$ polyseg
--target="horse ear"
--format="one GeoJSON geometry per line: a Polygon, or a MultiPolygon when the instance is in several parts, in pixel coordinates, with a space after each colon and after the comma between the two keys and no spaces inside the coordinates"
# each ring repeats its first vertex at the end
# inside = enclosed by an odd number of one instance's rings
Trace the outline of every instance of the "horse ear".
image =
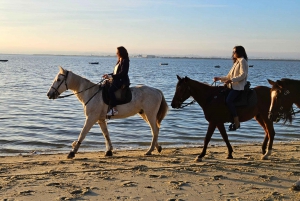
{"type": "Polygon", "coordinates": [[[180,81],[181,80],[180,76],[176,75],[178,80],[180,81]]]}
{"type": "Polygon", "coordinates": [[[61,66],[57,67],[59,68],[61,74],[64,74],[64,70],[61,66]]]}
{"type": "Polygon", "coordinates": [[[276,83],[274,81],[267,79],[270,85],[274,86],[276,83]]]}
{"type": "Polygon", "coordinates": [[[283,88],[284,88],[284,84],[281,80],[277,80],[276,83],[278,87],[283,88]]]}
{"type": "Polygon", "coordinates": [[[189,79],[186,75],[184,79],[185,82],[189,80],[189,79]]]}

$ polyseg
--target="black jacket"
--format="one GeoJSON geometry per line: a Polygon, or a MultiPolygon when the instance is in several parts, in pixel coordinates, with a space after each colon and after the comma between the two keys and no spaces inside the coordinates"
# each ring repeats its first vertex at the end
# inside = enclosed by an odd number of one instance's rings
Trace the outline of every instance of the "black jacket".
{"type": "Polygon", "coordinates": [[[124,85],[129,86],[130,84],[130,80],[128,75],[129,69],[129,59],[125,59],[120,62],[119,62],[117,71],[115,75],[113,73],[109,74],[111,75],[113,79],[113,83],[117,84],[118,85],[124,85]]]}

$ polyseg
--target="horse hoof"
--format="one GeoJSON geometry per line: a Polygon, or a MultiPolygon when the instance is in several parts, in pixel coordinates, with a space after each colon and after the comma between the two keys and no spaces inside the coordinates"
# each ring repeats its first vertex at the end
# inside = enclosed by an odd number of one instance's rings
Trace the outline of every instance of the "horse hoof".
{"type": "Polygon", "coordinates": [[[162,150],[162,147],[160,146],[158,146],[157,150],[160,154],[162,150]]]}
{"type": "Polygon", "coordinates": [[[75,152],[72,152],[72,151],[68,154],[67,158],[69,159],[73,159],[75,156],[75,152]]]}
{"type": "Polygon", "coordinates": [[[261,160],[268,160],[268,156],[263,156],[262,155],[261,160]]]}
{"type": "Polygon", "coordinates": [[[200,156],[196,157],[195,162],[202,162],[202,157],[198,157],[200,156]]]}
{"type": "Polygon", "coordinates": [[[228,159],[233,159],[233,156],[231,155],[229,155],[225,158],[228,159]]]}
{"type": "Polygon", "coordinates": [[[147,156],[151,156],[153,154],[150,152],[148,152],[143,155],[147,156]]]}
{"type": "Polygon", "coordinates": [[[113,152],[111,151],[106,151],[105,154],[105,156],[113,156],[113,152]]]}

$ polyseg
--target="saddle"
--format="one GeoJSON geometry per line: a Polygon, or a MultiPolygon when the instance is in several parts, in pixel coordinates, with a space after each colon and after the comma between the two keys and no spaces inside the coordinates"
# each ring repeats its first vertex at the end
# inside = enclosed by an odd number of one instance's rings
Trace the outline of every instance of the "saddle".
{"type": "MultiPolygon", "coordinates": [[[[249,87],[251,86],[250,82],[247,82],[247,83],[244,88],[244,89],[234,101],[235,106],[238,107],[252,107],[256,105],[257,103],[257,95],[255,91],[249,87]]],[[[219,86],[220,90],[218,90],[218,94],[215,94],[211,100],[211,101],[208,102],[214,102],[225,103],[226,101],[226,99],[230,91],[230,90],[226,85],[224,86],[219,86]]]]}
{"type": "MultiPolygon", "coordinates": [[[[123,85],[120,89],[115,92],[115,94],[117,101],[117,105],[120,105],[128,103],[132,100],[132,93],[130,88],[128,87],[130,86],[123,85]]],[[[103,87],[102,94],[103,100],[105,104],[109,105],[110,100],[109,96],[108,91],[110,85],[109,84],[105,84],[103,87]]]]}

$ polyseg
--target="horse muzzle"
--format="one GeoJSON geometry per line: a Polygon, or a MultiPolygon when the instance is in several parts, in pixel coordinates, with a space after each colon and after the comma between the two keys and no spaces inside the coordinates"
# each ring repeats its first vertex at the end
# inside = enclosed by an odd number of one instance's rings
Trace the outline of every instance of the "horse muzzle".
{"type": "Polygon", "coordinates": [[[48,98],[51,99],[56,99],[58,97],[57,93],[54,92],[56,91],[51,91],[53,92],[49,91],[47,94],[48,98]]]}
{"type": "Polygon", "coordinates": [[[175,101],[173,100],[171,104],[171,107],[175,109],[176,109],[180,108],[181,104],[179,101],[175,101]]]}

